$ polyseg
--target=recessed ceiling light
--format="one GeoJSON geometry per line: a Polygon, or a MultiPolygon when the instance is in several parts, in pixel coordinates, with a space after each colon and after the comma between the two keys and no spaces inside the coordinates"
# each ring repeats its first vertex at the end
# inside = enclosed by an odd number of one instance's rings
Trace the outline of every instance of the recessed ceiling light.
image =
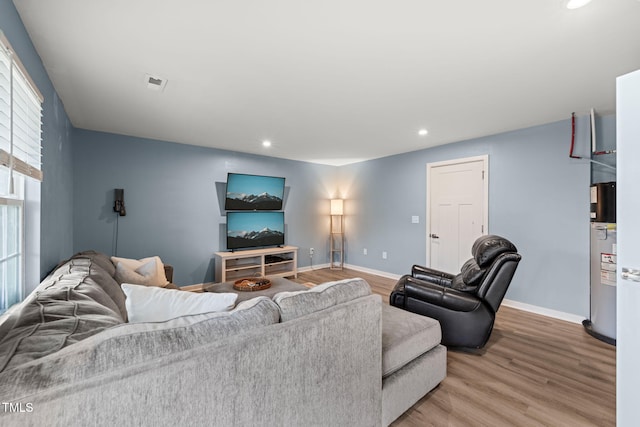
{"type": "Polygon", "coordinates": [[[263,147],[270,147],[272,145],[271,141],[267,140],[263,140],[262,143],[263,147]]]}
{"type": "Polygon", "coordinates": [[[426,136],[428,134],[428,130],[424,128],[418,131],[418,134],[421,136],[426,136]]]}
{"type": "Polygon", "coordinates": [[[576,9],[584,6],[588,4],[592,0],[569,0],[566,6],[569,9],[576,9]]]}

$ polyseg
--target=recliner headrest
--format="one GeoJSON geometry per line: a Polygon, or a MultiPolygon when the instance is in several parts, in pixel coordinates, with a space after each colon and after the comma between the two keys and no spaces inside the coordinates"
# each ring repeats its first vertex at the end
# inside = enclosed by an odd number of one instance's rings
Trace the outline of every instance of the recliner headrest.
{"type": "Polygon", "coordinates": [[[475,241],[472,247],[472,253],[476,262],[480,268],[484,268],[490,264],[500,255],[507,252],[517,252],[515,245],[508,240],[500,236],[494,235],[485,235],[487,236],[482,236],[475,241]]]}

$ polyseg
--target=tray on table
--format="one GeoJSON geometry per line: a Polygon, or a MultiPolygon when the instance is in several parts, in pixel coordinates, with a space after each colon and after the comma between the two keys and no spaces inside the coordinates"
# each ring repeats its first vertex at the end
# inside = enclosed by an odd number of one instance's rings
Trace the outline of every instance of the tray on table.
{"type": "Polygon", "coordinates": [[[234,281],[233,288],[239,291],[258,291],[267,289],[271,287],[271,281],[264,277],[249,277],[245,278],[242,278],[234,281]]]}

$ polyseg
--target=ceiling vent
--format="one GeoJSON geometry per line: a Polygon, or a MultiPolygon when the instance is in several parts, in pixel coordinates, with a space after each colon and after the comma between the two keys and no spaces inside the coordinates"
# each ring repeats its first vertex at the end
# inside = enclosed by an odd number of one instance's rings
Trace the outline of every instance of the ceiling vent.
{"type": "Polygon", "coordinates": [[[166,85],[167,80],[163,78],[156,75],[145,74],[145,79],[144,81],[146,86],[149,90],[158,91],[163,91],[166,85]]]}

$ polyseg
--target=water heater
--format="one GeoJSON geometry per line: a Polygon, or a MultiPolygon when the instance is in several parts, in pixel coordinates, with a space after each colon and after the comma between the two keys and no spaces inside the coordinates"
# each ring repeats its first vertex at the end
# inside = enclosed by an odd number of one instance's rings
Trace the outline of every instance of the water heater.
{"type": "Polygon", "coordinates": [[[591,255],[590,270],[590,318],[582,322],[588,333],[597,338],[610,344],[616,345],[616,290],[617,252],[616,203],[616,182],[611,182],[592,184],[591,189],[591,238],[590,251],[591,255]]]}
{"type": "Polygon", "coordinates": [[[592,222],[612,223],[616,223],[616,182],[606,182],[591,185],[591,195],[590,199],[591,203],[591,210],[590,217],[592,222]]]}

